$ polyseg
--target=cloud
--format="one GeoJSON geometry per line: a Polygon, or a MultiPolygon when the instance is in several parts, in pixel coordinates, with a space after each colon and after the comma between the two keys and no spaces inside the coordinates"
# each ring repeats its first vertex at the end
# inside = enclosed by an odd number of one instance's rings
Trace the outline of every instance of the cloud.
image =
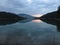
{"type": "Polygon", "coordinates": [[[22,13],[35,14],[41,14],[42,13],[43,14],[56,10],[57,8],[60,4],[60,2],[59,4],[60,0],[0,0],[0,11],[4,11],[2,10],[7,11],[17,13],[22,13]]]}

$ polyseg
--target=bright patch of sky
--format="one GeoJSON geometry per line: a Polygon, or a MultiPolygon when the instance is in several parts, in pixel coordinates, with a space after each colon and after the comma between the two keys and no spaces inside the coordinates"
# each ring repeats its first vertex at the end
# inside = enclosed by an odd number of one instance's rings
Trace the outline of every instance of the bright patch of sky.
{"type": "Polygon", "coordinates": [[[21,13],[34,14],[43,14],[57,10],[57,9],[60,4],[60,0],[0,0],[0,11],[6,11],[16,13],[21,13]]]}

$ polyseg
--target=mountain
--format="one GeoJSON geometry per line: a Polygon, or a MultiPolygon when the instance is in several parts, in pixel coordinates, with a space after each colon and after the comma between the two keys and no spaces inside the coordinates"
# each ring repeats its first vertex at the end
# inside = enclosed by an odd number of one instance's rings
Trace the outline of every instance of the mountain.
{"type": "Polygon", "coordinates": [[[19,21],[20,23],[24,23],[29,22],[35,19],[33,16],[26,14],[18,14],[18,16],[26,18],[27,19],[19,21]]]}
{"type": "Polygon", "coordinates": [[[23,14],[18,14],[18,16],[24,17],[28,19],[34,19],[34,17],[28,14],[25,14],[21,13],[23,14]]]}
{"type": "Polygon", "coordinates": [[[53,25],[57,25],[56,20],[57,22],[56,18],[57,20],[57,15],[58,15],[57,11],[53,11],[55,12],[51,12],[44,15],[40,17],[40,21],[41,20],[45,22],[53,25]]]}
{"type": "Polygon", "coordinates": [[[57,27],[57,29],[60,33],[60,5],[58,9],[58,10],[48,13],[39,18],[41,20],[45,22],[50,24],[58,26],[57,27]]]}
{"type": "Polygon", "coordinates": [[[8,12],[0,12],[0,25],[5,25],[15,23],[22,20],[26,19],[26,18],[19,16],[16,14],[8,12]]]}

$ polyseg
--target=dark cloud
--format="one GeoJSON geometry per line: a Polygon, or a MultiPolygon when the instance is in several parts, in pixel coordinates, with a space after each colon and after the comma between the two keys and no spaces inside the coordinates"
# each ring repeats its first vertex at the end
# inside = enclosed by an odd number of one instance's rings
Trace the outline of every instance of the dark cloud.
{"type": "Polygon", "coordinates": [[[22,13],[35,14],[43,14],[56,10],[60,3],[59,4],[60,1],[58,0],[29,0],[31,1],[27,0],[4,0],[0,1],[0,10],[3,10],[17,13],[22,13]],[[1,8],[2,7],[4,8],[1,8]]]}
{"type": "Polygon", "coordinates": [[[16,8],[22,8],[26,7],[26,3],[25,5],[24,3],[20,1],[20,2],[13,0],[12,1],[10,0],[8,2],[9,4],[14,6],[16,8]]]}

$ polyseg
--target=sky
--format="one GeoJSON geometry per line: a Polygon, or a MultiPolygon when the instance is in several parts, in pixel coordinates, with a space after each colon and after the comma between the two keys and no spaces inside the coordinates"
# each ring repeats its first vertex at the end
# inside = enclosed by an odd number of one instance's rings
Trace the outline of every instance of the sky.
{"type": "Polygon", "coordinates": [[[17,14],[22,13],[34,15],[37,14],[45,14],[49,12],[51,12],[57,10],[57,9],[60,4],[60,0],[0,0],[0,11],[4,11],[8,12],[17,13],[17,14]]]}

